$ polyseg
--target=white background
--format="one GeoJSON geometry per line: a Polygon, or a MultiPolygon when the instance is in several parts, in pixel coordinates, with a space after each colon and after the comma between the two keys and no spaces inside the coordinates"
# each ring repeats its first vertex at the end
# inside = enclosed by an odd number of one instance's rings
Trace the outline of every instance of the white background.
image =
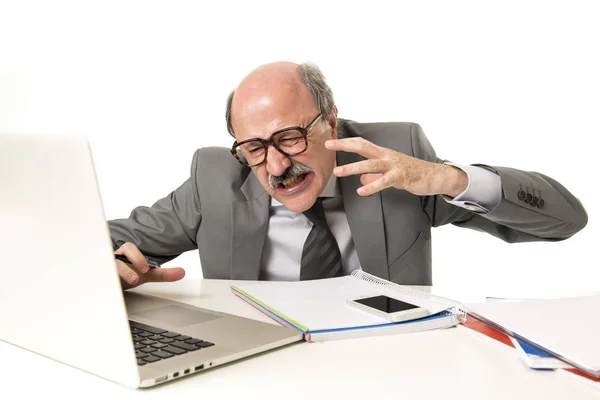
{"type": "MultiPolygon", "coordinates": [[[[232,140],[226,132],[224,113],[226,97],[244,75],[257,65],[277,60],[312,61],[321,67],[334,92],[340,117],[361,121],[408,121],[420,123],[439,156],[461,164],[484,163],[541,172],[558,180],[582,201],[591,219],[585,230],[563,243],[508,244],[488,235],[451,226],[434,229],[434,284],[443,287],[485,286],[490,294],[504,294],[527,287],[563,291],[600,290],[596,237],[598,232],[596,144],[600,129],[600,66],[598,46],[600,27],[593,1],[412,2],[238,1],[201,2],[197,1],[38,2],[0,0],[0,132],[74,132],[86,134],[91,143],[107,218],[125,217],[137,205],[150,205],[186,180],[193,151],[202,146],[230,146],[232,140]]],[[[202,276],[197,252],[190,252],[167,264],[185,267],[188,277],[202,276]]]]}

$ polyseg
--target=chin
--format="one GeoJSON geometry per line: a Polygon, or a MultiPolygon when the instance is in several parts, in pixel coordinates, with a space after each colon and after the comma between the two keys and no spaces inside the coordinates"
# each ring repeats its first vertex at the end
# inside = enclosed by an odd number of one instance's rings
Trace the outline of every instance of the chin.
{"type": "Polygon", "coordinates": [[[282,196],[278,196],[277,200],[281,203],[288,209],[291,211],[300,213],[305,211],[311,208],[314,204],[318,196],[318,193],[302,193],[301,195],[292,197],[282,196]]]}
{"type": "Polygon", "coordinates": [[[280,201],[285,207],[291,211],[300,213],[305,211],[309,209],[314,204],[316,199],[314,199],[311,201],[299,201],[295,199],[293,200],[287,200],[287,202],[284,198],[283,201],[280,201]]]}

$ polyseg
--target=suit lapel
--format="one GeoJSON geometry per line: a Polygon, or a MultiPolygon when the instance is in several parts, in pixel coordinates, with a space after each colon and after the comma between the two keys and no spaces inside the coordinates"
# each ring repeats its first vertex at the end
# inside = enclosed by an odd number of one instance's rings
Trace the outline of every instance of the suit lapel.
{"type": "MultiPolygon", "coordinates": [[[[357,195],[356,191],[361,185],[359,176],[340,177],[340,183],[345,211],[361,266],[364,271],[384,279],[389,279],[389,271],[387,261],[387,254],[382,209],[381,192],[365,197],[357,195]]],[[[336,156],[338,166],[364,160],[359,154],[345,152],[338,152],[336,156]]]]}
{"type": "Polygon", "coordinates": [[[232,250],[231,279],[250,280],[259,280],[261,259],[268,226],[269,216],[270,196],[266,193],[252,171],[240,188],[247,200],[232,203],[232,250]]]}
{"type": "MultiPolygon", "coordinates": [[[[269,217],[270,196],[266,193],[251,171],[240,189],[247,200],[232,203],[232,244],[231,279],[250,280],[259,280],[262,254],[267,233],[269,217]]],[[[364,271],[389,280],[389,275],[381,199],[381,192],[367,197],[360,196],[355,192],[361,185],[359,176],[340,178],[340,185],[342,193],[345,211],[361,266],[364,271]]],[[[337,152],[337,165],[341,165],[364,160],[361,156],[354,153],[337,152]]]]}

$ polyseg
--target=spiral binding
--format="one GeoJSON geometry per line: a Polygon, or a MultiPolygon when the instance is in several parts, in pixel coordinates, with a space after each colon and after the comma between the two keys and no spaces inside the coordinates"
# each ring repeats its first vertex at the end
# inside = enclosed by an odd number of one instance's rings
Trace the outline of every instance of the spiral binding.
{"type": "Polygon", "coordinates": [[[380,278],[360,270],[355,270],[350,274],[353,276],[369,283],[373,283],[395,291],[407,297],[417,298],[421,300],[448,306],[448,308],[452,313],[457,315],[460,322],[462,323],[466,322],[467,314],[463,305],[459,302],[427,293],[391,282],[380,278]]]}

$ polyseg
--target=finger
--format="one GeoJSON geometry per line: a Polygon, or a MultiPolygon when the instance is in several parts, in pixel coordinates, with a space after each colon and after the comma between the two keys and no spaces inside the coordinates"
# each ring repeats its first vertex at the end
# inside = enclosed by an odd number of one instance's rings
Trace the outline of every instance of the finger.
{"type": "Polygon", "coordinates": [[[362,174],[360,180],[363,185],[367,185],[382,177],[383,175],[381,173],[377,173],[373,174],[362,174]]]}
{"type": "Polygon", "coordinates": [[[136,286],[140,280],[139,275],[126,263],[116,259],[116,264],[118,273],[123,282],[130,287],[136,286]]]}
{"type": "Polygon", "coordinates": [[[357,153],[367,158],[380,158],[383,153],[382,148],[360,137],[356,137],[354,138],[334,139],[326,141],[325,145],[327,149],[338,151],[352,152],[357,153]]]}
{"type": "Polygon", "coordinates": [[[334,174],[338,177],[342,177],[352,175],[380,172],[384,171],[388,164],[385,161],[376,159],[370,159],[362,161],[344,165],[334,168],[334,174]]]}
{"type": "Polygon", "coordinates": [[[387,188],[391,186],[387,179],[386,175],[382,175],[380,178],[376,179],[370,183],[361,187],[357,189],[357,193],[362,196],[368,196],[387,188]]]}
{"type": "Polygon", "coordinates": [[[114,254],[119,254],[124,255],[131,261],[131,265],[134,270],[141,274],[145,274],[149,269],[148,264],[144,256],[140,251],[133,243],[127,242],[122,245],[114,254]]]}
{"type": "Polygon", "coordinates": [[[180,280],[185,276],[185,270],[181,268],[157,268],[149,271],[144,277],[144,282],[172,282],[180,280]]]}

